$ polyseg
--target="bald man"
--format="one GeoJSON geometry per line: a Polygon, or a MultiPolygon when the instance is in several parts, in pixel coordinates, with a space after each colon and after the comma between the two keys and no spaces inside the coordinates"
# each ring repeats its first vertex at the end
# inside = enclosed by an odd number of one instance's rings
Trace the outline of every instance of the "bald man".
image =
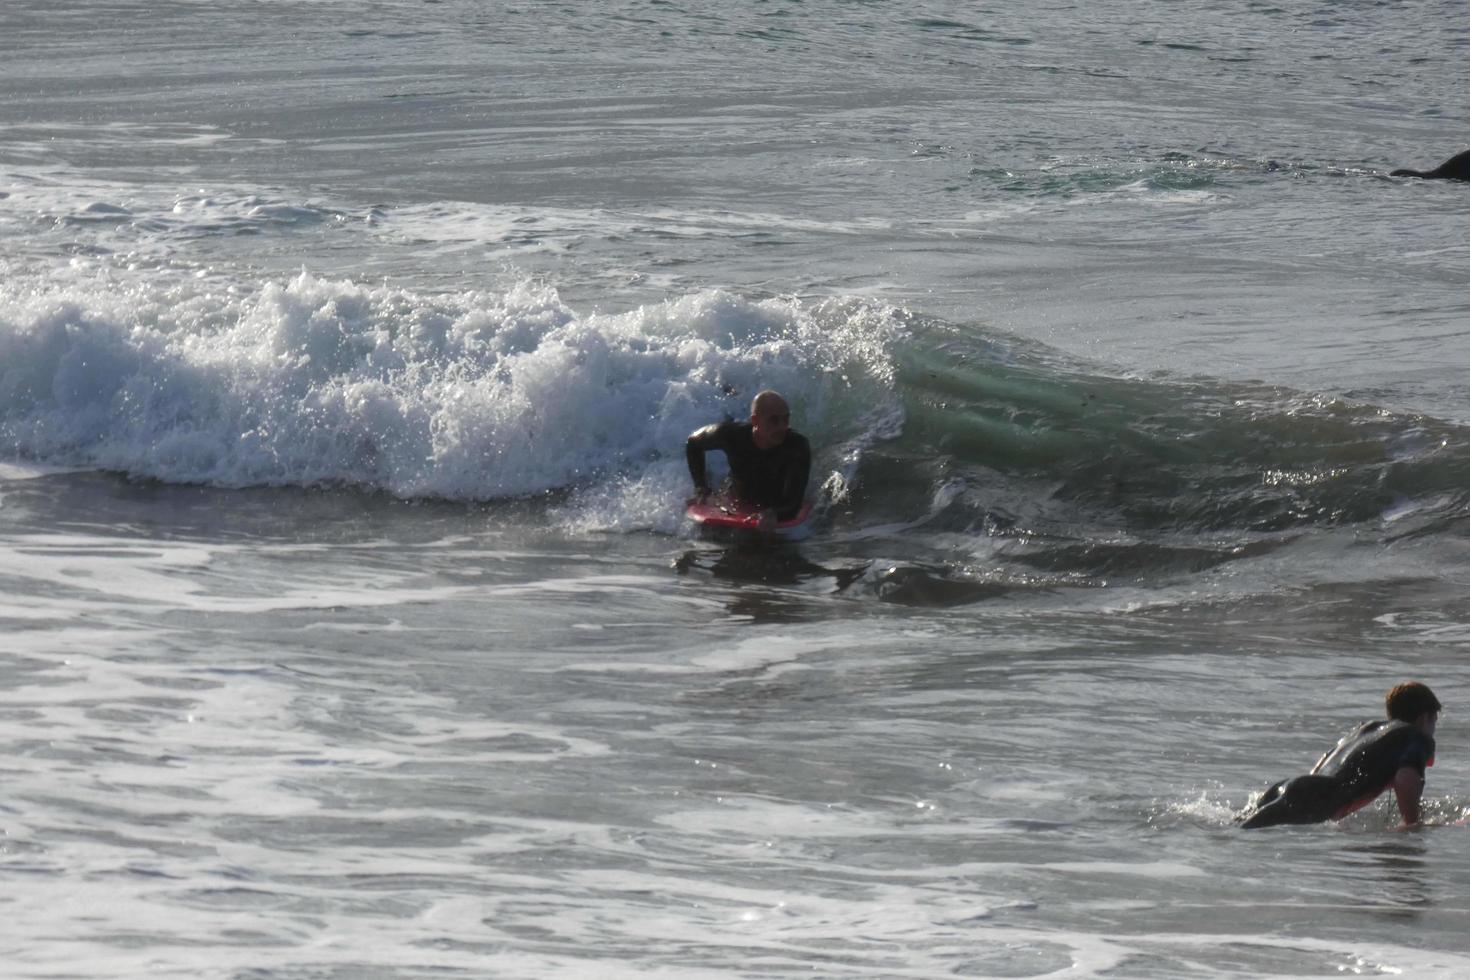
{"type": "Polygon", "coordinates": [[[785,400],[776,391],[766,390],[756,395],[752,403],[749,421],[742,423],[728,421],[707,426],[691,433],[686,445],[686,457],[696,493],[702,497],[712,493],[706,474],[705,453],[711,450],[723,450],[730,468],[729,494],[736,501],[762,510],[761,528],[768,531],[776,522],[796,517],[803,503],[810,472],[810,448],[807,439],[790,428],[790,410],[785,400]]]}

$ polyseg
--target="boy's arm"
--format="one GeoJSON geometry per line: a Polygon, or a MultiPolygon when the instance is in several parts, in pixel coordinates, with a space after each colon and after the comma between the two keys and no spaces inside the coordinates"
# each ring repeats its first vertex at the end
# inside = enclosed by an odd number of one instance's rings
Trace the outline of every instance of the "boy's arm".
{"type": "Polygon", "coordinates": [[[1420,824],[1420,802],[1425,782],[1423,774],[1417,769],[1411,766],[1403,766],[1397,772],[1392,783],[1399,810],[1404,820],[1403,829],[1420,824]]]}

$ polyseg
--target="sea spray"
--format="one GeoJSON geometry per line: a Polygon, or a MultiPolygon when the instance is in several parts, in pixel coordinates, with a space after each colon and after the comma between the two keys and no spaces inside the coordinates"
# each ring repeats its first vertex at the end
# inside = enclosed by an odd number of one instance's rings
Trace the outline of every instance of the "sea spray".
{"type": "Polygon", "coordinates": [[[824,444],[865,438],[857,420],[892,398],[892,350],[905,329],[893,311],[856,302],[752,301],[715,290],[686,295],[624,313],[584,315],[564,304],[553,287],[526,281],[501,291],[433,295],[302,274],[290,281],[228,292],[188,284],[118,287],[108,280],[6,294],[0,315],[0,452],[17,459],[112,470],[167,482],[226,486],[356,486],[401,496],[478,500],[650,478],[669,491],[668,458],[678,458],[689,430],[726,415],[743,417],[754,392],[770,386],[786,393],[802,426],[824,444]]]}

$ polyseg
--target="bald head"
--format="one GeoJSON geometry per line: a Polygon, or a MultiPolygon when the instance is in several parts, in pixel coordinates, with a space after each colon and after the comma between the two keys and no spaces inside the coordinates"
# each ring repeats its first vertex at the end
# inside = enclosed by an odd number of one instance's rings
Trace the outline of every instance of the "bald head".
{"type": "Polygon", "coordinates": [[[752,401],[750,421],[752,428],[752,438],[759,449],[771,449],[784,443],[790,424],[790,412],[787,403],[778,392],[769,389],[759,392],[752,401]]]}
{"type": "Polygon", "coordinates": [[[765,411],[774,411],[783,412],[788,411],[787,403],[779,393],[769,388],[758,393],[754,398],[751,405],[751,416],[756,416],[765,411]]]}

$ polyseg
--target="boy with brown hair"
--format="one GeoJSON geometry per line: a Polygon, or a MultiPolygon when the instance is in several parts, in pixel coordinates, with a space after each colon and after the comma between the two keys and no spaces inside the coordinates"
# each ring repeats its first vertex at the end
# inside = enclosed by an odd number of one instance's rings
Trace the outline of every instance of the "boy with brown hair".
{"type": "Polygon", "coordinates": [[[1371,802],[1391,786],[1394,790],[1404,829],[1418,825],[1426,767],[1434,764],[1434,733],[1441,704],[1430,689],[1422,683],[1411,681],[1396,685],[1385,696],[1387,719],[1359,725],[1318,761],[1309,774],[1280,782],[1267,789],[1240,820],[1242,828],[1251,829],[1282,824],[1299,824],[1338,820],[1371,802]]]}

